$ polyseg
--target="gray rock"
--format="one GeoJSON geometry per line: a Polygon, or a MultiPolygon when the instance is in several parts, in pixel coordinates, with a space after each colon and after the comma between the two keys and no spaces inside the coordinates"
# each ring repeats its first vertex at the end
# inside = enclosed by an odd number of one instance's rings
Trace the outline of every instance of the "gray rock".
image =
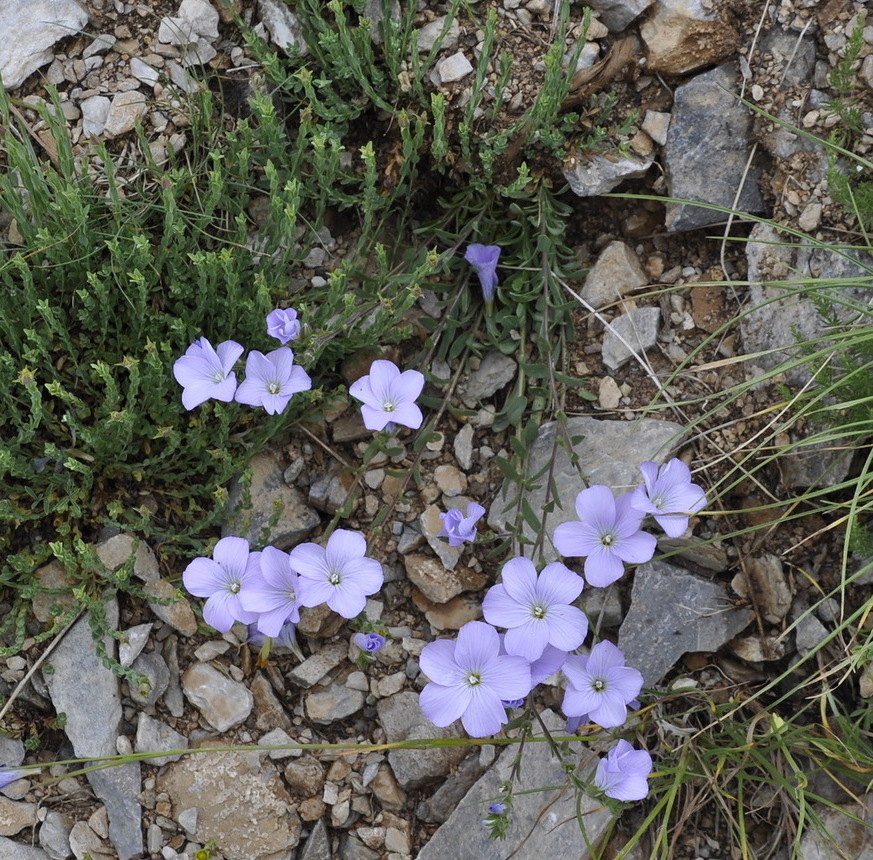
{"type": "Polygon", "coordinates": [[[766,62],[766,55],[769,54],[772,63],[779,75],[780,85],[783,89],[792,86],[800,87],[811,86],[815,67],[816,53],[816,39],[811,34],[799,39],[796,34],[775,26],[764,37],[761,44],[762,61],[766,62]]]}
{"type": "MultiPolygon", "coordinates": [[[[379,721],[385,733],[388,743],[416,738],[456,738],[464,736],[458,722],[446,728],[437,727],[425,718],[420,708],[417,694],[410,692],[400,692],[377,703],[379,721]]],[[[413,789],[442,779],[458,764],[465,754],[463,747],[445,747],[421,750],[411,750],[397,749],[389,751],[388,756],[390,766],[398,783],[404,788],[413,789]]]]}
{"type": "Polygon", "coordinates": [[[131,57],[130,62],[130,70],[132,75],[138,80],[150,86],[152,86],[158,82],[159,78],[159,71],[154,66],[150,65],[138,57],[131,57]]]}
{"type": "Polygon", "coordinates": [[[627,179],[643,177],[653,163],[654,155],[643,156],[627,155],[616,152],[607,154],[595,154],[588,158],[578,158],[564,164],[563,174],[574,194],[581,197],[593,197],[610,192],[627,179]]]}
{"type": "Polygon", "coordinates": [[[184,698],[181,687],[178,659],[178,638],[172,634],[163,642],[162,653],[170,673],[170,681],[164,696],[164,703],[171,715],[177,718],[181,717],[184,711],[184,698]]]}
{"type": "Polygon", "coordinates": [[[600,21],[608,27],[611,32],[616,33],[622,31],[634,20],[652,4],[653,0],[591,0],[590,7],[597,12],[600,21]]]}
{"type": "Polygon", "coordinates": [[[788,580],[783,571],[782,564],[778,557],[770,554],[765,554],[758,558],[751,558],[746,561],[743,568],[733,579],[731,585],[735,592],[742,597],[751,600],[753,595],[753,604],[764,620],[771,624],[779,624],[787,615],[791,607],[793,595],[788,580]]]}
{"type": "MultiPolygon", "coordinates": [[[[575,498],[587,485],[580,476],[580,471],[587,476],[589,484],[604,484],[618,493],[634,488],[643,482],[638,464],[651,460],[661,464],[681,444],[686,431],[681,425],[672,422],[646,418],[631,422],[604,420],[584,416],[569,419],[566,423],[567,435],[574,440],[573,449],[579,460],[578,467],[571,464],[555,422],[544,424],[531,448],[528,460],[528,475],[544,474],[554,452],[553,478],[557,487],[557,500],[553,511],[545,512],[546,489],[544,480],[539,481],[536,488],[524,492],[522,496],[538,514],[542,512],[544,529],[547,535],[552,534],[558,524],[576,519],[575,498]]],[[[508,480],[492,505],[488,517],[488,524],[496,531],[502,532],[515,519],[517,487],[508,480]]],[[[548,540],[545,547],[545,560],[552,561],[558,557],[548,540]]],[[[533,542],[536,536],[528,523],[524,523],[522,529],[525,538],[533,542]]]]}
{"type": "Polygon", "coordinates": [[[804,657],[811,651],[819,648],[829,634],[828,630],[813,614],[807,614],[798,621],[795,629],[796,647],[799,654],[804,657]]]}
{"type": "Polygon", "coordinates": [[[332,860],[332,855],[329,836],[323,819],[319,819],[315,824],[301,851],[298,856],[298,860],[332,860]]]}
{"type": "Polygon", "coordinates": [[[441,824],[446,822],[467,793],[481,776],[485,769],[481,762],[478,749],[466,757],[458,768],[447,777],[433,794],[427,797],[416,806],[416,816],[425,822],[441,824]]]}
{"type": "Polygon", "coordinates": [[[52,46],[61,40],[76,35],[88,22],[88,12],[78,3],[73,0],[5,0],[0,6],[0,32],[6,36],[0,40],[0,76],[4,88],[8,91],[17,89],[33,72],[53,60],[52,46]]]}
{"type": "Polygon", "coordinates": [[[292,725],[291,720],[272,688],[268,680],[262,673],[258,672],[250,682],[250,688],[254,698],[257,728],[262,731],[267,731],[276,728],[280,728],[290,732],[292,725]]]}
{"type": "MultiPolygon", "coordinates": [[[[583,797],[578,820],[576,799],[561,763],[552,754],[547,743],[529,743],[523,748],[521,768],[524,789],[537,789],[549,786],[563,786],[558,790],[515,793],[506,840],[491,839],[481,823],[487,814],[487,806],[500,796],[502,783],[509,781],[519,750],[513,746],[502,752],[496,762],[467,794],[446,823],[442,825],[418,855],[418,860],[503,860],[510,857],[524,858],[555,857],[588,860],[591,856],[585,844],[597,845],[613,817],[603,803],[583,797]],[[584,821],[586,832],[584,838],[578,821],[584,821]]],[[[580,742],[570,744],[569,761],[579,761],[575,773],[583,779],[598,759],[580,742]]],[[[561,733],[564,721],[552,712],[546,711],[541,715],[550,731],[561,733]]]]}
{"type": "MultiPolygon", "coordinates": [[[[66,713],[65,732],[78,758],[99,759],[114,755],[121,725],[122,713],[118,678],[106,667],[98,654],[89,623],[90,616],[86,615],[73,625],[52,654],[52,672],[43,674],[56,713],[66,713]]],[[[88,778],[96,794],[105,805],[109,816],[110,837],[121,860],[128,860],[142,851],[141,817],[142,813],[138,800],[141,789],[140,764],[135,762],[89,773],[88,778]]],[[[105,605],[106,621],[113,630],[118,623],[118,604],[114,599],[105,605]]],[[[108,635],[102,641],[107,654],[114,656],[114,639],[108,635]]]]}
{"type": "Polygon", "coordinates": [[[182,0],[177,15],[190,23],[192,28],[193,32],[211,41],[218,39],[218,31],[219,15],[217,10],[206,0],[182,0]]]}
{"type": "Polygon", "coordinates": [[[642,357],[646,350],[653,348],[657,343],[660,320],[660,309],[656,307],[641,307],[630,311],[616,318],[607,328],[602,347],[602,356],[604,364],[612,374],[622,367],[636,355],[642,357]]]}
{"type": "Polygon", "coordinates": [[[153,599],[148,602],[151,611],[160,619],[185,636],[193,636],[197,631],[197,620],[185,594],[168,580],[160,579],[148,582],[144,588],[145,594],[153,599]]]}
{"type": "Polygon", "coordinates": [[[128,629],[123,633],[124,638],[119,641],[119,663],[123,666],[130,666],[139,655],[148,641],[149,635],[154,625],[153,623],[145,623],[128,629]]]}
{"type": "Polygon", "coordinates": [[[371,41],[377,45],[381,45],[383,40],[382,35],[382,27],[386,18],[395,23],[401,19],[401,9],[399,0],[391,0],[387,2],[383,0],[367,0],[364,10],[364,16],[371,21],[370,32],[371,41]]]}
{"type": "Polygon", "coordinates": [[[109,99],[103,96],[93,96],[83,100],[80,104],[83,122],[82,134],[86,137],[96,137],[103,133],[109,113],[111,103],[109,99]]]}
{"type": "Polygon", "coordinates": [[[194,663],[183,674],[181,680],[184,694],[203,716],[218,732],[222,733],[246,720],[252,710],[254,702],[252,694],[245,685],[229,678],[210,665],[201,663],[194,663]]]}
{"type": "Polygon", "coordinates": [[[88,778],[97,797],[104,803],[109,820],[109,838],[116,851],[119,860],[133,860],[140,857],[143,847],[141,824],[142,814],[139,798],[142,787],[141,766],[139,762],[130,762],[89,773],[88,778]]]}
{"type": "Polygon", "coordinates": [[[105,54],[114,46],[116,39],[112,34],[104,33],[96,36],[90,44],[83,49],[82,55],[83,59],[87,59],[92,56],[105,54]]]}
{"type": "Polygon", "coordinates": [[[459,464],[464,471],[468,471],[472,468],[473,462],[473,449],[474,429],[471,424],[465,424],[458,432],[455,437],[453,445],[454,452],[459,464]]]}
{"type": "Polygon", "coordinates": [[[36,804],[23,801],[16,801],[0,795],[0,828],[5,835],[13,835],[19,833],[25,829],[31,830],[37,825],[36,804]]]}
{"type": "Polygon", "coordinates": [[[301,663],[290,670],[287,675],[288,680],[300,687],[309,688],[323,679],[330,672],[346,659],[348,652],[348,646],[346,642],[329,642],[322,647],[301,663]]]}
{"type": "Polygon", "coordinates": [[[479,402],[491,397],[508,384],[514,379],[517,367],[516,362],[510,357],[498,352],[489,352],[482,359],[479,368],[472,373],[468,382],[460,387],[460,395],[465,404],[471,408],[475,407],[479,402]]]}
{"type": "Polygon", "coordinates": [[[113,137],[130,132],[145,114],[147,109],[146,95],[136,90],[126,92],[121,92],[113,97],[103,132],[106,136],[113,137]]]}
{"type": "Polygon", "coordinates": [[[285,779],[292,793],[300,797],[313,797],[321,794],[325,781],[325,774],[324,767],[312,754],[306,753],[297,760],[289,763],[284,770],[285,779]]]}
{"type": "Polygon", "coordinates": [[[447,570],[441,562],[427,555],[416,553],[411,553],[402,557],[409,581],[430,600],[438,604],[445,604],[462,592],[482,588],[486,583],[485,576],[463,567],[453,570],[447,570]]]}
{"type": "MultiPolygon", "coordinates": [[[[40,846],[52,860],[67,860],[71,853],[70,840],[70,834],[73,822],[69,816],[55,811],[49,810],[39,828],[39,838],[40,846]]],[[[4,852],[3,857],[8,856],[4,852]]]]}
{"type": "MultiPolygon", "coordinates": [[[[664,165],[670,196],[725,207],[734,206],[737,189],[743,187],[735,206],[745,212],[755,213],[763,211],[764,205],[760,190],[761,168],[753,163],[746,174],[747,163],[751,152],[752,114],[731,94],[739,89],[739,76],[736,63],[730,62],[698,76],[676,88],[672,119],[664,149],[664,165]]],[[[667,202],[666,229],[675,232],[694,229],[724,220],[724,212],[683,203],[667,202]]]]}
{"type": "Polygon", "coordinates": [[[154,706],[167,689],[170,677],[169,669],[159,652],[152,651],[139,655],[130,668],[146,677],[145,685],[139,687],[133,682],[128,685],[131,699],[138,704],[144,707],[150,708],[154,706]]]}
{"type": "Polygon", "coordinates": [[[278,0],[258,0],[258,9],[261,21],[266,28],[273,44],[287,54],[295,54],[302,57],[308,53],[308,48],[303,38],[301,26],[299,20],[288,5],[278,0]]]}
{"type": "MultiPolygon", "coordinates": [[[[144,713],[139,713],[135,742],[136,753],[157,753],[188,749],[188,739],[163,722],[153,718],[144,713]]],[[[178,761],[182,756],[177,754],[150,758],[147,763],[157,766],[162,766],[172,761],[178,761]]]]}
{"type": "Polygon", "coordinates": [[[380,860],[382,855],[378,852],[365,846],[360,840],[351,833],[345,833],[341,836],[340,843],[340,856],[345,860],[380,860]]]}
{"type": "MultiPolygon", "coordinates": [[[[820,341],[827,330],[812,301],[797,290],[797,279],[860,281],[865,277],[865,269],[854,261],[851,254],[808,244],[789,244],[782,241],[782,236],[768,225],[758,224],[752,230],[747,248],[750,311],[741,318],[740,329],[745,351],[749,354],[762,352],[749,370],[750,376],[760,376],[797,356],[797,342],[820,341]],[[784,288],[777,285],[783,279],[791,279],[784,288]]],[[[783,480],[790,487],[832,486],[843,480],[848,471],[853,450],[844,450],[838,437],[821,444],[803,444],[782,456],[779,461],[783,480]]],[[[862,286],[833,287],[816,285],[817,295],[831,298],[835,314],[840,321],[851,322],[856,315],[847,305],[866,305],[870,302],[869,288],[862,286]]],[[[811,381],[811,373],[804,361],[798,361],[782,371],[787,382],[793,389],[800,389],[811,381]]],[[[821,428],[808,425],[801,432],[789,431],[792,446],[821,428]]],[[[867,256],[863,262],[869,268],[872,260],[867,256]]]]}
{"type": "Polygon", "coordinates": [[[76,821],[73,826],[70,833],[70,846],[74,856],[79,860],[86,860],[90,858],[98,860],[108,860],[109,850],[95,831],[84,821],[76,821]]]}
{"type": "Polygon", "coordinates": [[[647,110],[641,126],[642,130],[646,132],[652,139],[652,140],[660,145],[664,145],[666,142],[671,116],[670,112],[663,112],[647,110]]]}
{"type": "Polygon", "coordinates": [[[469,75],[473,72],[473,67],[462,51],[459,51],[437,63],[433,74],[438,78],[435,82],[438,86],[443,84],[455,82],[461,80],[469,75]]]}
{"type": "Polygon", "coordinates": [[[837,860],[837,858],[851,858],[851,860],[873,860],[873,842],[870,838],[870,829],[873,824],[873,815],[871,811],[873,795],[867,794],[861,797],[862,802],[849,804],[835,808],[817,804],[810,812],[822,821],[820,827],[809,826],[801,839],[797,852],[797,860],[837,860]]]}
{"type": "MultiPolygon", "coordinates": [[[[281,728],[275,728],[263,736],[258,741],[258,745],[268,747],[277,746],[286,746],[291,747],[295,742],[293,738],[281,728]]],[[[300,756],[303,750],[291,748],[286,749],[275,749],[267,751],[269,758],[274,761],[300,756]]]]}
{"type": "Polygon", "coordinates": [[[582,298],[595,309],[599,310],[613,303],[649,282],[636,254],[628,245],[620,241],[611,241],[601,252],[586,278],[581,294],[582,298]]]}
{"type": "Polygon", "coordinates": [[[344,719],[360,710],[364,706],[365,697],[364,693],[341,684],[335,684],[325,691],[311,693],[306,698],[306,713],[312,721],[320,725],[329,725],[344,719]]]}
{"type": "Polygon", "coordinates": [[[281,549],[289,549],[306,538],[321,523],[318,513],[307,505],[302,494],[285,483],[282,469],[273,456],[266,452],[254,456],[248,464],[251,474],[251,484],[249,490],[251,505],[243,508],[243,483],[237,479],[231,486],[228,503],[228,521],[221,532],[223,536],[234,535],[246,537],[253,546],[271,545],[281,549]],[[278,509],[279,515],[275,524],[271,524],[278,509]]]}
{"type": "MultiPolygon", "coordinates": [[[[418,31],[417,44],[419,52],[429,52],[434,46],[438,37],[446,25],[447,16],[443,15],[426,24],[418,31]]],[[[450,23],[439,45],[440,50],[452,49],[457,45],[460,34],[460,26],[454,17],[450,23]]]]}
{"type": "Polygon", "coordinates": [[[671,75],[681,75],[720,62],[735,53],[738,46],[738,34],[729,17],[722,8],[705,0],[657,0],[640,27],[640,32],[646,47],[646,68],[652,72],[671,75]]]}
{"type": "Polygon", "coordinates": [[[136,577],[145,583],[159,579],[159,572],[157,560],[153,551],[144,540],[139,541],[131,534],[121,533],[101,542],[95,546],[95,551],[99,559],[109,571],[114,572],[120,569],[135,552],[133,572],[136,577]]]}
{"type": "Polygon", "coordinates": [[[312,507],[332,515],[342,510],[346,510],[349,514],[353,513],[358,503],[360,488],[353,473],[341,464],[332,460],[323,471],[313,476],[309,492],[309,502],[312,507]]]}
{"type": "Polygon", "coordinates": [[[48,854],[41,848],[34,847],[15,842],[5,837],[0,836],[0,856],[5,860],[54,860],[53,856],[48,854]]]}
{"type": "Polygon", "coordinates": [[[713,653],[744,629],[754,616],[749,610],[734,608],[732,602],[721,585],[695,576],[680,568],[662,561],[653,561],[639,566],[635,572],[630,608],[619,632],[619,646],[624,652],[627,665],[637,668],[643,675],[646,687],[656,685],[684,654],[690,652],[713,653]]]}
{"type": "Polygon", "coordinates": [[[24,743],[20,739],[10,737],[6,735],[0,735],[0,765],[7,767],[15,767],[23,763],[25,755],[24,743]]]}
{"type": "Polygon", "coordinates": [[[226,860],[273,860],[290,856],[300,839],[300,821],[277,770],[264,753],[242,753],[211,751],[203,754],[185,756],[181,761],[167,765],[166,770],[157,777],[157,790],[167,792],[175,810],[196,809],[196,841],[203,843],[214,840],[226,860]]]}

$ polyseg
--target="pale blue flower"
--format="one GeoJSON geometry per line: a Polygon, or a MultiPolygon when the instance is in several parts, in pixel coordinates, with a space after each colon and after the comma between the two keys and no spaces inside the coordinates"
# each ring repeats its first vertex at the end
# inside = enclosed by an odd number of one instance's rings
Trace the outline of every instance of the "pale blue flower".
{"type": "Polygon", "coordinates": [[[380,431],[390,424],[398,424],[417,430],[423,422],[423,415],[415,401],[421,393],[425,382],[423,374],[415,370],[407,370],[401,373],[396,365],[386,360],[374,360],[371,365],[369,375],[360,378],[350,386],[349,392],[351,396],[362,402],[361,412],[363,421],[366,428],[373,431],[380,431]]]}
{"type": "Polygon", "coordinates": [[[680,537],[688,529],[689,515],[701,510],[707,503],[704,491],[701,487],[691,482],[690,468],[681,460],[675,457],[659,468],[656,463],[650,461],[641,464],[640,469],[643,474],[644,484],[631,494],[631,506],[644,513],[653,515],[656,521],[669,537],[680,537]]]}
{"type": "Polygon", "coordinates": [[[188,347],[184,356],[176,360],[173,367],[174,378],[183,386],[182,398],[183,406],[189,411],[209,399],[214,399],[225,402],[232,402],[237,389],[236,374],[231,370],[245,349],[241,345],[233,341],[224,341],[214,349],[207,338],[201,337],[188,347]]]}
{"type": "Polygon", "coordinates": [[[261,406],[270,414],[283,413],[293,394],[311,389],[312,382],[309,376],[299,365],[295,365],[292,349],[285,347],[280,347],[265,355],[257,350],[249,353],[246,364],[246,378],[236,390],[235,401],[253,406],[261,406]]]}
{"type": "Polygon", "coordinates": [[[635,801],[644,799],[648,793],[648,777],[652,770],[652,758],[646,750],[635,750],[629,742],[622,739],[599,762],[594,779],[595,785],[607,796],[620,801],[635,801]]]}
{"type": "Polygon", "coordinates": [[[496,629],[482,622],[472,620],[460,628],[456,641],[444,639],[427,644],[420,655],[420,668],[430,680],[420,694],[420,706],[426,717],[437,726],[445,727],[460,718],[467,733],[475,738],[494,735],[507,720],[503,701],[512,701],[526,696],[530,690],[530,671],[527,661],[520,657],[499,655],[500,641],[496,629]]]}

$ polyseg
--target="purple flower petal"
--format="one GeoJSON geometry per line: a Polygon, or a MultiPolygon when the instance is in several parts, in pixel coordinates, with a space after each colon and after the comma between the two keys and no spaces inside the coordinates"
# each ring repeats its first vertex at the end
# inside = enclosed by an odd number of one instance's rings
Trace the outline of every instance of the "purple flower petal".
{"type": "Polygon", "coordinates": [[[436,725],[442,727],[447,726],[459,719],[469,706],[473,696],[472,688],[460,685],[450,686],[443,686],[433,683],[429,683],[424,687],[419,697],[419,703],[422,711],[428,719],[436,725]]]}
{"type": "Polygon", "coordinates": [[[442,639],[430,643],[421,651],[419,663],[420,667],[428,679],[442,686],[451,686],[459,682],[462,672],[455,659],[456,642],[452,640],[442,639]]]}

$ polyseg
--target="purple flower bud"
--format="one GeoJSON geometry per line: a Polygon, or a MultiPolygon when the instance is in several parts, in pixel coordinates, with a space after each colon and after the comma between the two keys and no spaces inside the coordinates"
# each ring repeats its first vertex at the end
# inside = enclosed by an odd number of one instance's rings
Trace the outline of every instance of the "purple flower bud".
{"type": "Polygon", "coordinates": [[[300,335],[301,327],[296,309],[274,309],[266,318],[268,334],[278,340],[283,346],[300,335]]]}
{"type": "Polygon", "coordinates": [[[502,704],[505,708],[510,709],[516,709],[522,707],[524,703],[525,699],[523,698],[517,698],[519,699],[507,700],[502,700],[502,704]]]}
{"type": "Polygon", "coordinates": [[[475,270],[479,278],[486,306],[490,308],[493,304],[495,290],[498,280],[496,270],[501,251],[500,246],[492,245],[470,244],[467,248],[464,258],[475,270]]]}
{"type": "Polygon", "coordinates": [[[362,652],[371,653],[380,651],[384,646],[386,641],[384,637],[375,632],[363,633],[358,632],[352,637],[352,641],[362,652]]]}
{"type": "Polygon", "coordinates": [[[500,815],[504,813],[507,808],[506,804],[499,803],[495,803],[488,806],[488,811],[496,815],[500,815]]]}
{"type": "Polygon", "coordinates": [[[450,546],[458,546],[467,541],[474,542],[477,535],[476,523],[486,512],[484,507],[475,502],[469,502],[465,516],[459,509],[452,509],[439,515],[443,522],[442,528],[438,536],[447,538],[450,546]]]}

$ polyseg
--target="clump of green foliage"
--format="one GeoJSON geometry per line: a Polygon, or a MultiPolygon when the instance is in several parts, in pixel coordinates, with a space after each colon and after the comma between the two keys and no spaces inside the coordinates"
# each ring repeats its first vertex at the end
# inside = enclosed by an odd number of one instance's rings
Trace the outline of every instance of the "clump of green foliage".
{"type": "MultiPolygon", "coordinates": [[[[561,111],[570,84],[561,64],[570,12],[564,4],[538,98],[521,117],[496,123],[510,75],[512,58],[500,50],[498,17],[492,8],[479,23],[485,33],[468,102],[458,105],[428,82],[442,41],[425,54],[416,50],[415,7],[375,23],[364,17],[364,3],[302,1],[297,8],[309,50],[306,56],[280,57],[248,30],[245,37],[262,70],[253,79],[243,118],[229,116],[206,88],[190,100],[189,146],[162,162],[153,159],[145,135],[137,134],[142,163],[124,167],[106,146],[97,149],[97,168],[75,155],[57,102],[40,111],[56,151],[48,161],[30,138],[20,112],[0,91],[0,208],[13,222],[8,253],[0,265],[0,483],[0,542],[9,549],[0,571],[5,600],[13,607],[3,632],[19,647],[37,568],[58,557],[74,580],[78,605],[97,605],[106,587],[135,591],[126,568],[110,583],[89,547],[104,527],[128,531],[159,545],[164,561],[201,553],[226,509],[226,484],[252,453],[302,417],[316,418],[322,390],[337,388],[339,361],[356,350],[398,341],[408,334],[405,315],[425,287],[434,291],[446,310],[415,361],[464,358],[492,348],[519,354],[520,380],[500,411],[497,427],[514,427],[519,458],[544,417],[561,409],[562,346],[573,330],[560,280],[577,276],[565,238],[567,212],[552,183],[561,141],[577,117],[561,111]],[[264,315],[278,305],[294,305],[307,325],[294,353],[314,378],[314,392],[296,397],[284,415],[271,417],[236,405],[210,402],[189,413],[182,408],[172,364],[198,336],[265,351],[275,346],[264,330],[264,315]],[[461,253],[467,241],[502,245],[505,270],[495,316],[485,319],[461,253]],[[330,263],[326,286],[288,288],[310,248],[321,241],[324,224],[338,217],[353,238],[341,259],[330,263]],[[482,100],[490,67],[498,71],[491,102],[482,100]],[[554,170],[529,170],[530,159],[551,159],[554,170]]],[[[460,0],[449,7],[447,21],[460,13],[460,0]]]]}

